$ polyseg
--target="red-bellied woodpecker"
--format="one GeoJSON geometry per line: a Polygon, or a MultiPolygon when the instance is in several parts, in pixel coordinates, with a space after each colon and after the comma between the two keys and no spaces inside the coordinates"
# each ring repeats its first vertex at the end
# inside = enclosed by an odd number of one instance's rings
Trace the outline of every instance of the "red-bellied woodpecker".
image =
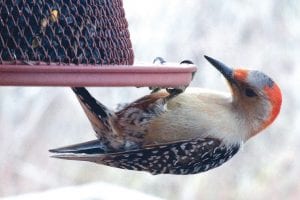
{"type": "Polygon", "coordinates": [[[206,171],[221,165],[237,153],[242,144],[271,124],[279,113],[282,100],[281,91],[275,82],[265,74],[259,71],[243,69],[233,69],[212,58],[204,56],[227,80],[231,89],[231,94],[227,94],[198,88],[194,89],[188,89],[182,94],[180,89],[169,89],[152,93],[137,100],[127,105],[119,111],[113,112],[92,97],[85,88],[73,88],[99,139],[88,142],[51,150],[55,154],[54,157],[65,159],[88,161],[115,167],[133,170],[147,171],[153,174],[192,174],[206,171]]]}

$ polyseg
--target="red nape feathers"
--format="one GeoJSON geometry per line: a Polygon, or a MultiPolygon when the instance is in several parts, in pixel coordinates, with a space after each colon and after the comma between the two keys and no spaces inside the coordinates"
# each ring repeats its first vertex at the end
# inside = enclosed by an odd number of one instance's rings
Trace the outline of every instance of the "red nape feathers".
{"type": "Polygon", "coordinates": [[[281,108],[282,100],[282,96],[281,91],[277,84],[275,82],[274,85],[271,87],[266,86],[264,89],[265,93],[267,94],[272,105],[272,110],[268,118],[263,125],[262,129],[266,128],[269,125],[273,122],[279,113],[281,108]]]}

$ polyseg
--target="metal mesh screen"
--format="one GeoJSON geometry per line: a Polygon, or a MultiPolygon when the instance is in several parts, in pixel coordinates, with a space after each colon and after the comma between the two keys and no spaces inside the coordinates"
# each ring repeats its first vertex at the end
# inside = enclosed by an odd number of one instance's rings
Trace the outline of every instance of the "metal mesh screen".
{"type": "Polygon", "coordinates": [[[10,63],[14,64],[18,62],[37,64],[42,62],[51,63],[100,64],[133,64],[133,52],[125,14],[121,0],[8,0],[0,1],[0,63],[10,63]]]}

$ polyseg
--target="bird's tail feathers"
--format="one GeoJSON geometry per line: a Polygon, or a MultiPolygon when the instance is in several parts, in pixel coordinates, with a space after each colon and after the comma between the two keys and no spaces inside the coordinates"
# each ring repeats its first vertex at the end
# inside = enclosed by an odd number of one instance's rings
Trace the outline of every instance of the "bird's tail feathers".
{"type": "Polygon", "coordinates": [[[110,117],[114,115],[114,112],[110,111],[108,108],[98,101],[88,92],[86,88],[82,87],[73,87],[72,89],[76,95],[85,113],[92,125],[99,139],[104,137],[105,138],[106,137],[104,133],[108,133],[112,132],[112,129],[110,121],[110,117]]]}
{"type": "Polygon", "coordinates": [[[88,92],[86,88],[82,87],[73,87],[72,89],[78,98],[81,104],[84,104],[81,106],[84,106],[93,113],[100,118],[106,118],[110,116],[111,115],[111,111],[104,105],[98,101],[88,92]]]}

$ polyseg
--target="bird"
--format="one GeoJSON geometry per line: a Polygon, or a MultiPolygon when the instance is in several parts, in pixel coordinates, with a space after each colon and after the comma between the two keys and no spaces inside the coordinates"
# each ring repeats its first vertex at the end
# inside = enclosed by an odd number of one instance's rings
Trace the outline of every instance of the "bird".
{"type": "MultiPolygon", "coordinates": [[[[206,60],[220,72],[228,83],[230,89],[229,93],[202,88],[170,88],[162,89],[140,98],[128,104],[120,110],[114,111],[109,109],[97,100],[83,87],[72,88],[92,125],[98,139],[91,141],[50,150],[53,157],[62,159],[83,161],[87,161],[123,169],[149,172],[154,175],[161,174],[187,175],[201,173],[219,167],[233,157],[247,141],[255,136],[271,124],[279,114],[282,102],[282,97],[280,88],[271,78],[261,71],[243,68],[232,68],[215,59],[208,56],[204,56],[206,60]]],[[[192,62],[183,62],[187,64],[192,62]]]]}

